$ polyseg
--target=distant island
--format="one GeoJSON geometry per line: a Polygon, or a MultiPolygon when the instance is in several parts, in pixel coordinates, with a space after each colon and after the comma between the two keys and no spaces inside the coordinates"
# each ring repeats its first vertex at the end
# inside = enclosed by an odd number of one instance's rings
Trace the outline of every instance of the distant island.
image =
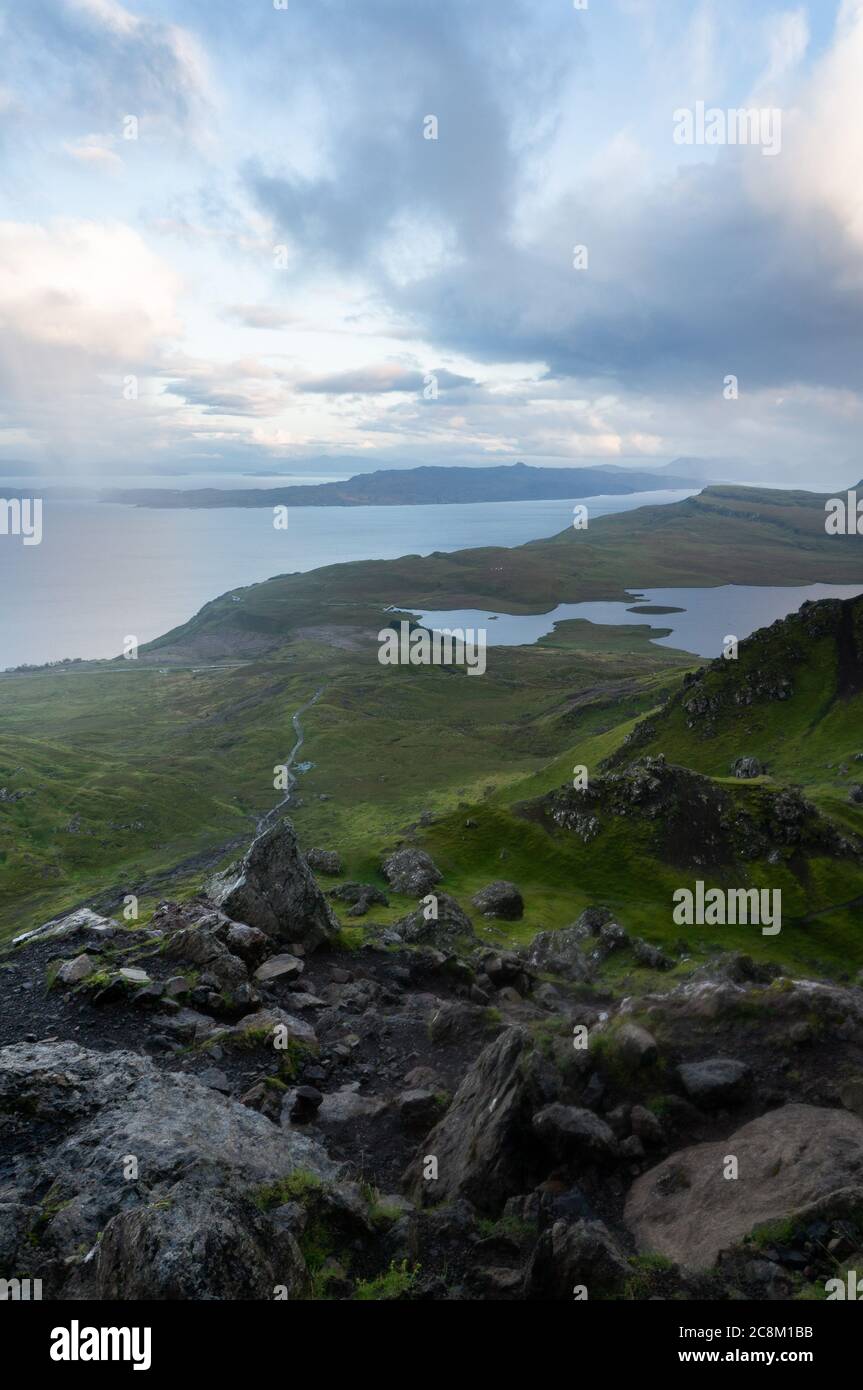
{"type": "Polygon", "coordinates": [[[701,486],[691,478],[630,470],[613,466],[594,468],[538,468],[520,462],[512,465],[475,468],[452,466],[424,466],[407,470],[385,470],[355,476],[345,481],[269,488],[231,489],[206,488],[185,490],[154,488],[113,490],[104,494],[104,500],[154,508],[270,507],[275,505],[308,506],[419,505],[545,500],[613,494],[618,495],[701,486]]]}

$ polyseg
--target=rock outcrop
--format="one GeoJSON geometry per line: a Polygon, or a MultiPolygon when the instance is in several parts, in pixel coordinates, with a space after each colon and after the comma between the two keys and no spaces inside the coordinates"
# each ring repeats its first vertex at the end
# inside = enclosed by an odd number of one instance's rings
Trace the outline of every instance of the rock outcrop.
{"type": "Polygon", "coordinates": [[[259,929],[277,941],[303,945],[309,950],[333,940],[338,933],[338,924],[299,847],[291,822],[283,818],[255,840],[241,862],[209,880],[205,888],[211,900],[231,918],[259,929]]]}
{"type": "Polygon", "coordinates": [[[409,1194],[419,1201],[436,1204],[465,1197],[482,1211],[497,1211],[507,1197],[529,1188],[534,1167],[542,1168],[530,1126],[531,1115],[555,1098],[556,1084],[525,1028],[509,1028],[483,1050],[462,1081],[443,1120],[431,1131],[405,1177],[409,1194]],[[433,1156],[437,1162],[437,1179],[424,1177],[424,1157],[433,1156]]]}

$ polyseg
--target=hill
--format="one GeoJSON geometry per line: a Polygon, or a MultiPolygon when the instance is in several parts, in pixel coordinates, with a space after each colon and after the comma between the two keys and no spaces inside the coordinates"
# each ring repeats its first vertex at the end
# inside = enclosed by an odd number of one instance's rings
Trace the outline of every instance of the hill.
{"type": "Polygon", "coordinates": [[[316,506],[419,505],[538,500],[628,494],[645,491],[682,489],[692,485],[686,476],[609,467],[573,468],[545,468],[520,463],[490,467],[426,466],[410,469],[390,469],[353,476],[348,481],[258,489],[144,489],[116,490],[108,493],[108,500],[156,508],[269,507],[281,504],[298,507],[316,506]]]}

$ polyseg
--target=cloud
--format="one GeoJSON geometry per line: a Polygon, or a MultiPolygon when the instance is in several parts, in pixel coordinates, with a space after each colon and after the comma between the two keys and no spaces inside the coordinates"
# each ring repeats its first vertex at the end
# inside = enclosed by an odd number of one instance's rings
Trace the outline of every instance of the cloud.
{"type": "Polygon", "coordinates": [[[45,224],[0,222],[0,321],[7,339],[78,353],[94,363],[117,367],[152,357],[159,343],[177,336],[181,327],[177,311],[180,278],[148,248],[138,232],[123,224],[64,219],[45,224]]]}
{"type": "Polygon", "coordinates": [[[287,327],[297,322],[296,316],[277,306],[262,304],[238,304],[229,306],[224,310],[224,316],[228,320],[247,327],[273,330],[287,327]]]}
{"type": "Polygon", "coordinates": [[[70,115],[96,129],[120,132],[122,118],[129,113],[139,118],[142,137],[192,131],[201,123],[212,102],[211,80],[202,47],[191,31],[183,26],[140,15],[112,0],[28,0],[27,5],[14,6],[9,13],[5,41],[16,55],[9,69],[9,82],[27,108],[33,110],[33,94],[38,91],[43,132],[58,123],[67,127],[70,115]]]}
{"type": "Polygon", "coordinates": [[[123,161],[113,148],[115,137],[103,135],[93,134],[81,137],[74,141],[64,142],[63,148],[73,158],[83,163],[100,167],[111,173],[116,173],[123,169],[123,161]]]}
{"type": "Polygon", "coordinates": [[[432,384],[440,391],[450,391],[463,387],[477,385],[471,378],[453,373],[443,368],[426,371],[406,368],[397,364],[379,364],[305,380],[297,382],[297,389],[303,392],[338,395],[359,394],[376,395],[394,393],[422,392],[432,384]]]}

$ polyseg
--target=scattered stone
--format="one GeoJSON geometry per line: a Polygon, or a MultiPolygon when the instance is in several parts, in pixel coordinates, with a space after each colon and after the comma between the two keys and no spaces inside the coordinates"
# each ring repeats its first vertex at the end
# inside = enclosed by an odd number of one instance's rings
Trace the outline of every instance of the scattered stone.
{"type": "Polygon", "coordinates": [[[304,969],[304,962],[292,954],[284,953],[270,958],[260,965],[254,973],[254,979],[260,983],[268,982],[275,979],[290,980],[298,978],[304,969]]]}
{"type": "Polygon", "coordinates": [[[98,967],[98,962],[85,953],[63,962],[56,974],[56,981],[66,985],[74,985],[89,977],[98,967]]]}

